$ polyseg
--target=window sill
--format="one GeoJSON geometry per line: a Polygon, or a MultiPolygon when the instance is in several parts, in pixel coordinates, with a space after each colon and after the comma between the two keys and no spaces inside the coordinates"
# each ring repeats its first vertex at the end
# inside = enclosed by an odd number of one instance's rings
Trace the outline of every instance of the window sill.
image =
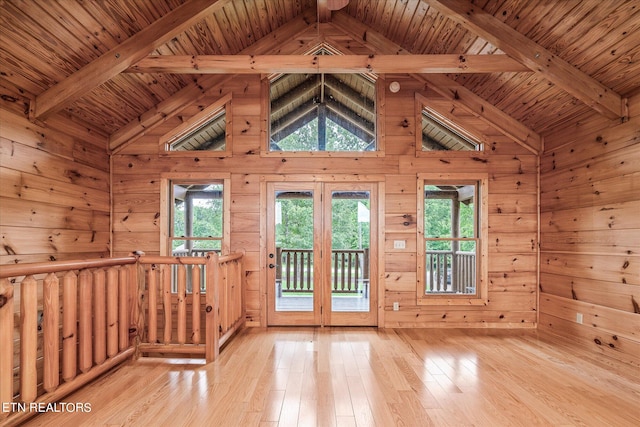
{"type": "Polygon", "coordinates": [[[487,299],[475,297],[462,296],[456,296],[454,297],[446,295],[430,295],[432,296],[417,297],[417,305],[434,306],[486,306],[488,302],[487,299]]]}
{"type": "Polygon", "coordinates": [[[299,158],[319,157],[320,158],[362,158],[371,157],[369,158],[385,157],[384,152],[378,151],[266,151],[262,150],[260,153],[261,157],[277,157],[282,158],[286,157],[299,158]]]}

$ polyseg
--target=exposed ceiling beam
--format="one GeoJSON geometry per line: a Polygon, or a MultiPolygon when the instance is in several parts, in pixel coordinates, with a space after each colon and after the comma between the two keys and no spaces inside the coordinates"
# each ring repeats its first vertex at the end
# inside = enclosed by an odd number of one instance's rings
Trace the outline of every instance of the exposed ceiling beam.
{"type": "Polygon", "coordinates": [[[628,114],[625,102],[621,96],[567,62],[547,50],[535,42],[485,11],[481,7],[464,0],[425,0],[429,5],[447,17],[453,20],[491,43],[532,70],[540,74],[550,81],[587,105],[591,108],[612,119],[620,118],[624,119],[628,114]]]}
{"type": "Polygon", "coordinates": [[[185,3],[143,29],[112,49],[36,97],[30,107],[30,118],[42,120],[61,110],[87,93],[122,72],[160,46],[181,33],[208,15],[227,4],[230,0],[190,0],[185,3]]]}
{"type": "MultiPolygon", "coordinates": [[[[426,74],[422,75],[414,74],[414,76],[427,83],[431,89],[452,102],[455,106],[469,112],[512,139],[517,143],[534,153],[540,153],[542,146],[542,140],[540,135],[460,84],[444,75],[438,74],[426,74]]],[[[370,48],[374,51],[389,55],[403,55],[397,62],[403,62],[410,54],[400,46],[394,43],[361,22],[353,18],[344,12],[340,12],[333,15],[332,24],[338,28],[370,48]]]]}
{"type": "MultiPolygon", "coordinates": [[[[140,115],[111,135],[109,141],[109,148],[114,152],[118,152],[133,142],[139,137],[150,131],[187,107],[200,100],[212,88],[224,87],[224,82],[234,77],[230,75],[222,76],[210,75],[194,78],[194,82],[162,101],[152,108],[140,115]]],[[[242,51],[243,54],[259,54],[271,52],[286,41],[291,39],[310,30],[309,22],[313,19],[313,11],[306,11],[288,23],[271,32],[268,37],[263,37],[242,51]]],[[[307,49],[308,45],[303,45],[300,49],[307,49]]]]}
{"type": "Polygon", "coordinates": [[[527,67],[506,55],[479,55],[434,54],[430,55],[411,55],[398,62],[398,55],[225,55],[203,55],[199,56],[181,55],[156,55],[148,56],[126,70],[126,72],[137,73],[209,74],[325,73],[485,73],[530,71],[527,67]]]}

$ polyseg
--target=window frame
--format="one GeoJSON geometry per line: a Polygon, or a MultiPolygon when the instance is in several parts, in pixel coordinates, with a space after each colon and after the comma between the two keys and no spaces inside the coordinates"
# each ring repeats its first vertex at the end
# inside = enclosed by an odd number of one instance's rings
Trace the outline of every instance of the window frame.
{"type": "Polygon", "coordinates": [[[416,218],[417,232],[417,247],[416,296],[418,305],[487,305],[488,299],[488,174],[480,173],[466,173],[432,174],[417,174],[417,214],[416,218]],[[425,196],[424,185],[458,185],[476,183],[478,196],[475,204],[476,242],[476,295],[454,294],[429,294],[425,293],[426,283],[426,253],[425,246],[427,240],[436,240],[425,237],[424,223],[425,223],[424,210],[425,196]]]}
{"type": "Polygon", "coordinates": [[[450,112],[436,106],[435,102],[420,93],[416,92],[414,97],[415,117],[415,147],[416,157],[427,157],[440,156],[445,152],[447,156],[456,157],[480,157],[485,155],[487,143],[491,140],[488,136],[471,126],[462,127],[455,122],[461,120],[450,112]],[[478,143],[478,150],[422,150],[422,113],[424,109],[442,124],[465,138],[478,143]]]}
{"type": "Polygon", "coordinates": [[[173,212],[174,205],[173,194],[173,187],[174,183],[185,184],[201,184],[222,183],[223,187],[223,209],[221,251],[222,254],[230,252],[230,216],[231,194],[230,186],[231,182],[231,177],[230,173],[219,173],[215,174],[205,173],[162,173],[161,178],[160,246],[160,256],[172,256],[171,241],[176,236],[172,236],[173,212]]]}
{"type": "Polygon", "coordinates": [[[160,156],[187,157],[192,157],[196,155],[199,157],[212,157],[216,158],[232,156],[232,142],[233,128],[232,105],[232,94],[228,93],[204,109],[170,131],[160,137],[158,147],[160,156]],[[185,151],[187,150],[174,151],[170,150],[170,145],[206,123],[211,119],[219,114],[223,110],[225,117],[225,149],[218,151],[205,150],[185,151]]]}

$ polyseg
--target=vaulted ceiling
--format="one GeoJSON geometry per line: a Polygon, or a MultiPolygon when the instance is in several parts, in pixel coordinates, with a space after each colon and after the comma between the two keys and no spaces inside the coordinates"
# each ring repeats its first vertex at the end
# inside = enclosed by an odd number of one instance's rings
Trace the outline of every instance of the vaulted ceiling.
{"type": "Polygon", "coordinates": [[[640,94],[640,0],[562,0],[379,0],[132,0],[70,1],[1,0],[0,5],[0,102],[4,108],[29,115],[32,120],[45,123],[58,114],[108,138],[112,150],[173,111],[186,99],[198,98],[204,88],[221,82],[232,74],[291,72],[317,73],[364,72],[409,74],[480,115],[492,115],[493,120],[513,120],[515,132],[539,135],[570,121],[576,121],[595,112],[615,121],[627,117],[626,98],[640,94]],[[345,55],[340,58],[303,56],[324,43],[345,55]]]}

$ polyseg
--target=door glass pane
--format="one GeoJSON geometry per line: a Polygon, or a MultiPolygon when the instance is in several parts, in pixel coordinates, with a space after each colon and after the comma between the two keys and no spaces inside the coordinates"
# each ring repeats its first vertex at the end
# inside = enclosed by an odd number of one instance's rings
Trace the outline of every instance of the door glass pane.
{"type": "Polygon", "coordinates": [[[370,191],[333,191],[331,198],[331,275],[330,279],[332,311],[351,312],[368,312],[370,308],[369,286],[370,238],[370,191]]]}
{"type": "Polygon", "coordinates": [[[313,216],[313,191],[292,191],[276,191],[275,198],[276,273],[275,306],[276,311],[313,311],[314,304],[313,267],[314,260],[313,247],[314,243],[313,216]]]}

